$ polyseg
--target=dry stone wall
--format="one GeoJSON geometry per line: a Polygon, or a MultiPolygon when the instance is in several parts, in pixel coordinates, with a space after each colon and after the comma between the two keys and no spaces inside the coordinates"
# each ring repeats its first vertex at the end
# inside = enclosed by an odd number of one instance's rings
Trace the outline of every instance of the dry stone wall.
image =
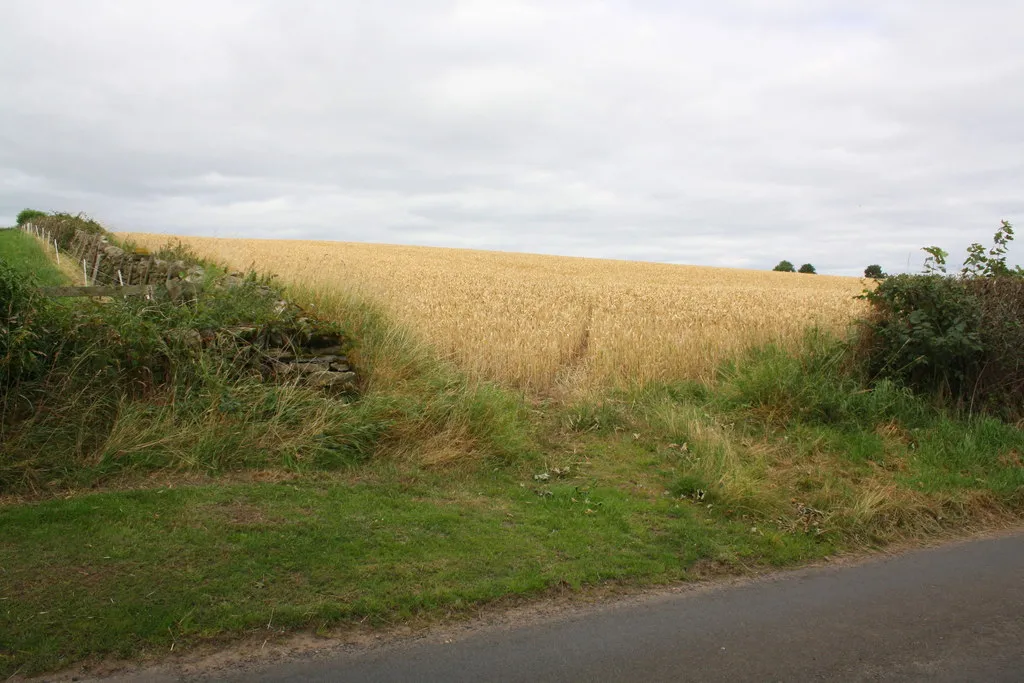
{"type": "Polygon", "coordinates": [[[203,280],[204,270],[201,266],[189,264],[181,260],[173,261],[157,258],[145,252],[129,252],[111,243],[108,237],[79,230],[74,233],[69,246],[70,253],[82,265],[90,284],[133,285],[155,284],[173,280],[197,283],[203,280]]]}
{"type": "MultiPolygon", "coordinates": [[[[217,329],[188,330],[177,340],[198,348],[214,347],[244,349],[246,353],[234,355],[258,367],[268,379],[295,382],[337,393],[354,393],[358,385],[358,376],[349,358],[350,341],[342,334],[286,299],[276,299],[273,309],[282,323],[271,326],[244,325],[217,329]]],[[[71,235],[64,235],[65,254],[70,255],[82,266],[89,285],[151,285],[169,293],[171,299],[185,304],[199,296],[215,296],[227,289],[244,286],[253,287],[267,298],[278,296],[273,288],[247,280],[242,273],[233,273],[210,280],[203,266],[181,260],[161,259],[147,253],[126,250],[113,244],[106,234],[77,230],[71,235]]],[[[29,224],[24,230],[37,235],[44,234],[29,224]]],[[[51,240],[51,233],[46,233],[44,239],[51,240]]]]}
{"type": "Polygon", "coordinates": [[[287,323],[273,326],[237,326],[226,328],[195,330],[186,343],[207,348],[244,348],[248,363],[258,366],[266,377],[285,382],[295,382],[337,393],[355,393],[358,386],[358,376],[349,356],[351,343],[344,335],[308,316],[301,308],[290,302],[279,300],[277,306],[287,323]]]}

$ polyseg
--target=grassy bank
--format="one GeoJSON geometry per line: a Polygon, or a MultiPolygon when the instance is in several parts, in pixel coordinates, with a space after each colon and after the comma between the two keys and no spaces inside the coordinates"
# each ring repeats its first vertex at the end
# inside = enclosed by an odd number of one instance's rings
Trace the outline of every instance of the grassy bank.
{"type": "Polygon", "coordinates": [[[13,229],[0,229],[0,256],[21,273],[33,276],[42,286],[55,286],[67,284],[67,278],[43,250],[39,240],[20,230],[13,229]]]}
{"type": "Polygon", "coordinates": [[[812,395],[808,383],[768,382],[764,373],[784,379],[788,360],[769,352],[727,370],[714,388],[690,385],[652,387],[591,402],[538,408],[536,436],[544,455],[512,464],[455,462],[425,467],[411,445],[335,471],[274,467],[231,477],[152,474],[134,490],[81,491],[50,500],[8,500],[0,510],[0,562],[5,578],[0,613],[5,673],[48,670],[89,657],[160,652],[213,638],[310,628],[319,631],[354,622],[385,624],[457,614],[500,599],[607,584],[635,586],[800,563],[840,551],[1008,522],[1024,509],[1021,431],[993,420],[957,421],[897,392],[836,402],[836,384],[812,395]],[[798,398],[779,410],[766,410],[765,391],[780,386],[798,398]]]}
{"type": "MultiPolygon", "coordinates": [[[[487,603],[609,584],[638,586],[803,562],[842,551],[1012,522],[1024,512],[1024,437],[1017,427],[989,418],[951,414],[887,382],[867,389],[846,364],[843,341],[823,334],[809,334],[798,352],[766,345],[719,369],[711,382],[647,383],[627,390],[597,391],[556,401],[469,379],[366,301],[332,292],[295,289],[290,295],[323,316],[342,321],[358,346],[353,358],[362,375],[359,399],[335,398],[298,386],[273,387],[213,366],[190,369],[203,381],[155,386],[145,392],[122,394],[104,408],[106,418],[63,427],[66,441],[4,441],[2,471],[7,472],[0,518],[0,674],[47,671],[89,658],[165,652],[196,642],[305,628],[321,631],[357,622],[381,624],[450,617],[487,603]]],[[[44,411],[31,434],[51,435],[44,411]]],[[[97,405],[94,393],[82,393],[75,406],[97,405]]],[[[63,398],[49,394],[42,405],[53,411],[63,398]]]]}
{"type": "Polygon", "coordinates": [[[706,562],[734,565],[795,562],[828,552],[831,546],[803,536],[751,533],[746,525],[716,519],[708,510],[666,497],[648,502],[612,486],[589,485],[584,493],[573,481],[540,488],[530,478],[519,481],[505,476],[464,478],[377,470],[345,478],[289,479],[276,483],[226,484],[98,494],[0,510],[0,559],[5,579],[0,629],[5,635],[3,671],[36,671],[58,667],[89,656],[160,651],[210,637],[308,627],[318,629],[365,620],[381,625],[420,616],[451,614],[512,595],[539,595],[550,589],[591,585],[607,581],[662,582],[700,574],[706,562]]]}

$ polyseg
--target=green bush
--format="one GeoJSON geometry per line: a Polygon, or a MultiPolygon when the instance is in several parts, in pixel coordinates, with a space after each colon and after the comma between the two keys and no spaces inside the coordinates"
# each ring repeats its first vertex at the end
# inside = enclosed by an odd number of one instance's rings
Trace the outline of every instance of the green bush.
{"type": "Polygon", "coordinates": [[[980,331],[981,304],[964,279],[933,275],[913,275],[901,274],[882,281],[877,288],[865,295],[872,307],[863,346],[871,376],[898,379],[919,392],[942,393],[959,396],[969,389],[984,359],[984,347],[980,331]]]}
{"type": "Polygon", "coordinates": [[[7,406],[10,391],[20,383],[37,379],[45,375],[62,354],[61,349],[75,338],[69,324],[72,317],[70,309],[40,295],[38,287],[39,283],[35,276],[15,269],[6,259],[0,258],[0,405],[7,406]]]}
{"type": "Polygon", "coordinates": [[[787,260],[781,260],[773,269],[773,271],[780,272],[796,272],[793,264],[787,260]]]}
{"type": "Polygon", "coordinates": [[[816,269],[813,265],[809,263],[804,263],[806,264],[801,265],[798,271],[799,273],[810,274],[816,274],[816,269]]]}
{"type": "Polygon", "coordinates": [[[40,329],[37,318],[41,316],[44,302],[38,295],[36,285],[32,278],[19,273],[4,260],[0,258],[0,396],[6,398],[7,391],[23,378],[33,376],[41,370],[45,356],[45,336],[40,329]]]}
{"type": "Polygon", "coordinates": [[[45,212],[32,209],[23,209],[17,216],[16,222],[19,227],[47,216],[48,214],[45,212]]]}
{"type": "Polygon", "coordinates": [[[994,238],[995,246],[987,251],[977,243],[970,247],[961,272],[954,277],[946,273],[947,252],[938,247],[927,247],[926,274],[890,276],[862,296],[871,304],[871,313],[865,321],[859,352],[873,378],[896,380],[918,392],[934,395],[963,409],[991,411],[1012,419],[1024,415],[1024,279],[1020,268],[1010,269],[1005,261],[1007,243],[1013,239],[1013,227],[1004,221],[994,238]]]}
{"type": "Polygon", "coordinates": [[[964,285],[979,304],[979,333],[985,356],[974,381],[975,388],[971,397],[975,405],[991,412],[1003,412],[1016,417],[1024,411],[1024,278],[1011,276],[968,278],[964,285]]]}

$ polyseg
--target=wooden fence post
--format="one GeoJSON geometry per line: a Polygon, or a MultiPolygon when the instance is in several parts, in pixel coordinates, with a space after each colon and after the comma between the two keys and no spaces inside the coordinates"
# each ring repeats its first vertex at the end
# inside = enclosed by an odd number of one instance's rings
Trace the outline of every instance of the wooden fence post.
{"type": "Polygon", "coordinates": [[[92,279],[93,283],[97,283],[97,277],[99,272],[99,268],[102,258],[102,253],[97,250],[94,263],[92,274],[92,279]]]}

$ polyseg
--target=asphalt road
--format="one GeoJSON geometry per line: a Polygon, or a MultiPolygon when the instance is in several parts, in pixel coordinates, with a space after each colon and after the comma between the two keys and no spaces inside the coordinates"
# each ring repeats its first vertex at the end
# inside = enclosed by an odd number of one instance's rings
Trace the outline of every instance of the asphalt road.
{"type": "Polygon", "coordinates": [[[448,643],[429,638],[412,643],[282,664],[262,671],[248,671],[224,680],[276,682],[343,681],[531,681],[731,681],[1024,681],[1024,535],[1019,534],[896,555],[858,565],[807,569],[734,586],[670,595],[572,613],[566,617],[510,628],[481,629],[448,643]]]}

